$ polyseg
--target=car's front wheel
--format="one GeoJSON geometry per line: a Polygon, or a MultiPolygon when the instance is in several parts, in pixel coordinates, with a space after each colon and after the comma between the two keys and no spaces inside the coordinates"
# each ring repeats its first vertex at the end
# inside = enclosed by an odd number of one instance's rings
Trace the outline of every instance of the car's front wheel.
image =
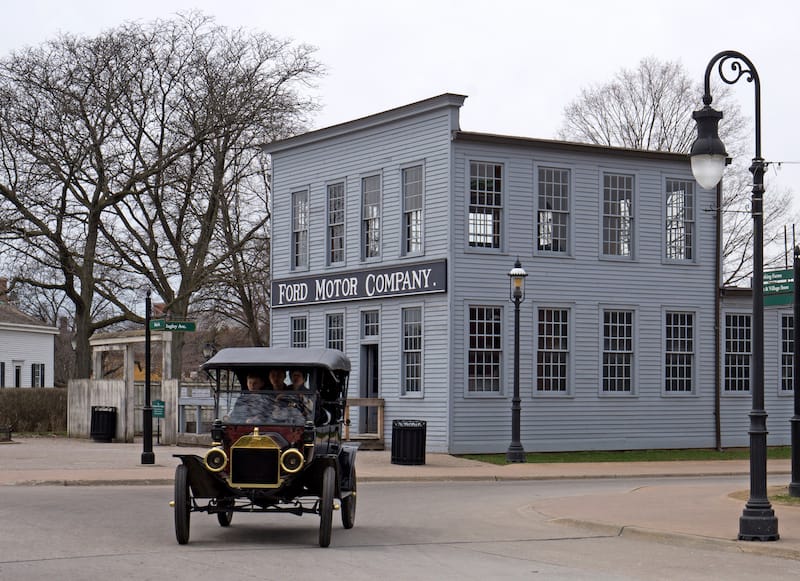
{"type": "Polygon", "coordinates": [[[320,547],[328,547],[331,541],[332,521],[333,508],[335,489],[335,481],[336,475],[334,466],[327,466],[323,473],[322,486],[322,490],[320,498],[320,507],[319,511],[320,515],[319,543],[320,547]]]}
{"type": "Polygon", "coordinates": [[[185,464],[181,464],[176,467],[174,490],[174,516],[176,539],[179,544],[187,544],[189,539],[191,501],[188,474],[188,468],[185,464]]]}
{"type": "Polygon", "coordinates": [[[352,476],[352,489],[350,493],[342,498],[341,508],[342,514],[341,513],[343,528],[348,529],[353,528],[355,520],[357,495],[357,484],[355,467],[353,467],[352,476]]]}
{"type": "MultiPolygon", "coordinates": [[[[219,525],[223,527],[227,527],[231,525],[233,515],[233,511],[226,511],[224,512],[217,512],[216,514],[219,525]]],[[[218,504],[222,507],[230,506],[232,503],[229,501],[223,501],[218,504]]]]}

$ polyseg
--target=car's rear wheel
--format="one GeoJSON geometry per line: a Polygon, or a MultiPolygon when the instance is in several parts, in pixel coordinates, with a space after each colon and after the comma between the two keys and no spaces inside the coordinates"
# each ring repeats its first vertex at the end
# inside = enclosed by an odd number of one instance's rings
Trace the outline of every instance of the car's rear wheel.
{"type": "Polygon", "coordinates": [[[320,498],[320,518],[319,541],[320,547],[328,547],[331,540],[332,522],[333,508],[335,489],[335,470],[333,466],[327,466],[323,473],[322,486],[322,490],[320,498]]]}
{"type": "Polygon", "coordinates": [[[188,474],[188,466],[181,464],[176,467],[174,490],[174,513],[176,538],[179,544],[187,544],[189,539],[191,501],[188,474]]]}
{"type": "Polygon", "coordinates": [[[341,508],[342,512],[341,516],[344,529],[349,529],[353,528],[355,520],[357,495],[357,484],[355,467],[353,467],[352,476],[352,489],[350,493],[342,499],[341,508]]]}
{"type": "MultiPolygon", "coordinates": [[[[227,511],[223,512],[216,512],[217,519],[221,527],[227,527],[231,525],[233,515],[233,511],[227,511]]],[[[223,501],[218,503],[220,507],[226,507],[231,505],[231,501],[223,501]]]]}

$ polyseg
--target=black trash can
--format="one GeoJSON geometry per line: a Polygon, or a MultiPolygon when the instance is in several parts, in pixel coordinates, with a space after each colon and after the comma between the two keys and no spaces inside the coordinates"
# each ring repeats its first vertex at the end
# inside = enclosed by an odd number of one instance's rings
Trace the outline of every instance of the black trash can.
{"type": "Polygon", "coordinates": [[[421,465],[425,464],[426,439],[426,422],[418,420],[393,420],[392,427],[391,464],[408,465],[421,465]]]}
{"type": "Polygon", "coordinates": [[[99,442],[108,443],[112,442],[116,432],[117,414],[117,408],[108,406],[91,406],[90,436],[94,441],[99,442]]]}

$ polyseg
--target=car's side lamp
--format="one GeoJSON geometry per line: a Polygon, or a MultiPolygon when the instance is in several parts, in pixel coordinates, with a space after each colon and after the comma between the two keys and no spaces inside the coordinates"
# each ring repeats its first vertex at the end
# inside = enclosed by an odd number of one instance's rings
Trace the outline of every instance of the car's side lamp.
{"type": "Polygon", "coordinates": [[[212,425],[211,430],[211,434],[212,440],[215,445],[220,445],[222,441],[224,431],[222,421],[219,419],[215,419],[212,425]]]}

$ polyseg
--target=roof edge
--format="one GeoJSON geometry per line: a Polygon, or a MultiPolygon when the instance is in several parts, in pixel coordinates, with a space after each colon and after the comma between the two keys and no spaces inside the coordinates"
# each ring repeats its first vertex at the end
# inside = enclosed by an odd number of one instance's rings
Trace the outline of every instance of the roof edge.
{"type": "Polygon", "coordinates": [[[453,107],[461,108],[467,96],[453,93],[443,93],[443,94],[364,117],[308,132],[292,137],[266,144],[261,147],[263,152],[271,154],[282,152],[294,148],[337,137],[388,123],[442,108],[453,107]]]}
{"type": "Polygon", "coordinates": [[[488,133],[453,131],[453,141],[520,146],[542,146],[552,149],[558,149],[571,152],[604,153],[624,153],[633,157],[662,160],[667,159],[682,162],[690,162],[689,153],[682,153],[648,150],[643,150],[576,142],[493,134],[488,133]]]}

